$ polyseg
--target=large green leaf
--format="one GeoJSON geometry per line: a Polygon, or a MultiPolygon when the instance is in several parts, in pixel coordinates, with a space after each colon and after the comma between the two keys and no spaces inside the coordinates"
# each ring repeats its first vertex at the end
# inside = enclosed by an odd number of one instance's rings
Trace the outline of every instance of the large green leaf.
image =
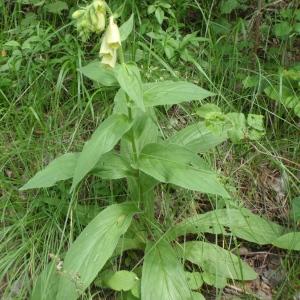
{"type": "Polygon", "coordinates": [[[24,190],[36,188],[51,187],[57,182],[62,180],[66,180],[73,177],[74,167],[75,169],[76,162],[79,156],[79,153],[68,153],[59,157],[54,160],[44,169],[40,171],[23,186],[19,190],[24,190]]]}
{"type": "Polygon", "coordinates": [[[121,87],[135,104],[142,110],[145,111],[145,109],[143,97],[143,88],[140,73],[138,67],[132,64],[119,64],[121,65],[117,65],[114,69],[114,72],[115,76],[121,87]]]}
{"type": "Polygon", "coordinates": [[[168,300],[190,300],[192,297],[181,262],[179,261],[173,248],[166,241],[162,240],[156,244],[149,242],[146,248],[142,276],[141,291],[142,299],[145,300],[161,299],[168,300]]]}
{"type": "Polygon", "coordinates": [[[126,116],[122,115],[111,115],[102,123],[100,125],[93,134],[90,140],[86,142],[80,155],[74,172],[73,182],[71,190],[74,190],[77,185],[95,166],[103,154],[109,152],[117,144],[120,139],[131,127],[132,123],[126,116]]]}
{"type": "Polygon", "coordinates": [[[175,82],[171,81],[162,81],[164,82],[152,83],[148,83],[143,85],[144,95],[144,100],[145,106],[171,105],[180,103],[188,101],[196,100],[200,101],[210,96],[216,95],[198,86],[188,82],[182,81],[175,82]]]}
{"type": "Polygon", "coordinates": [[[181,246],[182,248],[182,257],[191,262],[200,266],[204,271],[217,276],[231,279],[242,280],[252,280],[256,279],[257,275],[251,267],[244,262],[237,256],[226,250],[222,248],[217,245],[200,241],[195,241],[191,242],[187,242],[181,246]]]}
{"type": "Polygon", "coordinates": [[[181,235],[185,235],[189,233],[199,234],[199,233],[228,234],[233,234],[238,237],[259,244],[271,244],[283,233],[283,229],[280,225],[264,219],[252,213],[246,209],[218,209],[207,213],[201,214],[187,218],[182,222],[174,226],[168,233],[168,237],[172,239],[181,235]]]}
{"type": "Polygon", "coordinates": [[[117,153],[113,151],[111,151],[103,155],[96,165],[92,173],[104,179],[110,180],[113,179],[119,179],[134,175],[134,171],[131,167],[129,163],[126,158],[117,153]]]}
{"type": "MultiPolygon", "coordinates": [[[[21,186],[20,190],[24,190],[36,188],[51,187],[57,182],[62,180],[66,180],[73,177],[76,166],[80,153],[68,153],[54,160],[43,170],[39,172],[22,187],[21,186]]],[[[93,174],[100,177],[104,179],[120,179],[125,177],[134,175],[134,171],[131,167],[129,163],[125,158],[113,151],[110,151],[102,156],[93,169],[93,174]]]]}
{"type": "Polygon", "coordinates": [[[66,299],[70,300],[77,299],[95,278],[106,262],[112,255],[117,245],[120,238],[127,230],[131,222],[133,215],[136,211],[136,207],[131,203],[111,205],[96,216],[82,232],[71,246],[66,255],[63,266],[63,270],[64,276],[61,276],[58,289],[57,300],[66,299]]]}
{"type": "Polygon", "coordinates": [[[300,232],[291,232],[284,235],[283,235],[274,241],[273,244],[277,247],[290,250],[295,250],[300,251],[300,232]]]}
{"type": "Polygon", "coordinates": [[[114,86],[118,84],[113,72],[111,69],[107,68],[102,64],[98,61],[94,61],[83,67],[79,68],[79,71],[84,75],[90,79],[105,86],[114,86]]]}
{"type": "Polygon", "coordinates": [[[224,197],[230,197],[219,181],[217,175],[212,171],[209,168],[204,161],[199,157],[185,148],[175,144],[156,144],[152,143],[145,146],[141,153],[138,161],[139,169],[149,175],[162,182],[175,184],[184,188],[211,194],[220,195],[224,197]]]}
{"type": "Polygon", "coordinates": [[[227,132],[225,131],[221,134],[213,133],[210,129],[205,126],[205,122],[198,122],[200,123],[190,125],[184,128],[176,133],[168,139],[168,142],[184,146],[193,152],[202,153],[206,152],[211,149],[225,141],[227,138],[227,132]]]}

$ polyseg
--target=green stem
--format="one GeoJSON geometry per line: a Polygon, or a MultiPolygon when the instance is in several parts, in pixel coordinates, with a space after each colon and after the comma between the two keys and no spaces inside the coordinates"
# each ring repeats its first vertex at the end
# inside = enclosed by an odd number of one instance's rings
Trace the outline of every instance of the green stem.
{"type": "MultiPolygon", "coordinates": [[[[138,158],[137,148],[136,143],[135,137],[133,129],[132,128],[129,134],[130,134],[130,140],[132,148],[133,154],[133,159],[135,164],[137,164],[138,158]]],[[[137,198],[136,200],[138,204],[138,207],[140,207],[141,195],[141,191],[140,176],[140,172],[138,169],[136,180],[138,192],[137,198]]],[[[128,113],[128,117],[130,121],[134,121],[133,120],[132,110],[129,103],[129,99],[126,93],[127,105],[128,113]]]]}
{"type": "MultiPolygon", "coordinates": [[[[130,135],[130,139],[132,147],[133,153],[134,163],[137,163],[138,157],[137,148],[135,138],[134,132],[131,128],[130,135]]],[[[132,110],[130,106],[129,107],[128,98],[126,94],[127,101],[128,117],[131,122],[133,121],[132,110]]]]}
{"type": "Polygon", "coordinates": [[[124,54],[122,46],[120,46],[118,50],[119,59],[121,64],[125,64],[125,61],[124,54]]]}
{"type": "MultiPolygon", "coordinates": [[[[129,133],[130,136],[130,140],[133,153],[133,159],[135,164],[137,163],[138,159],[138,155],[136,142],[134,132],[132,128],[129,133]]],[[[140,177],[140,173],[138,169],[138,171],[136,180],[138,192],[136,202],[137,200],[138,206],[140,206],[141,196],[141,190],[140,177]]],[[[127,107],[128,113],[128,117],[131,123],[132,122],[133,122],[134,117],[133,119],[132,109],[130,106],[130,100],[127,94],[125,92],[127,107]]],[[[121,64],[125,64],[125,61],[124,54],[122,46],[120,46],[120,48],[118,50],[119,60],[121,64]]]]}
{"type": "MultiPolygon", "coordinates": [[[[143,195],[143,190],[141,182],[140,172],[138,169],[137,178],[136,176],[137,191],[137,195],[132,195],[138,199],[134,199],[137,203],[139,208],[142,200],[146,200],[147,201],[143,201],[143,209],[145,210],[145,214],[149,220],[153,221],[154,219],[154,199],[149,199],[148,195],[144,194],[143,195]],[[142,197],[144,198],[146,199],[142,199],[142,197]]],[[[138,154],[135,136],[133,129],[132,128],[129,134],[130,134],[130,140],[132,148],[133,154],[133,159],[135,164],[137,164],[138,160],[138,154]]],[[[130,105],[130,100],[127,94],[125,92],[127,103],[128,117],[131,122],[134,118],[132,113],[132,109],[130,105]]],[[[119,60],[121,64],[125,64],[125,61],[124,54],[122,46],[118,49],[119,60]]]]}

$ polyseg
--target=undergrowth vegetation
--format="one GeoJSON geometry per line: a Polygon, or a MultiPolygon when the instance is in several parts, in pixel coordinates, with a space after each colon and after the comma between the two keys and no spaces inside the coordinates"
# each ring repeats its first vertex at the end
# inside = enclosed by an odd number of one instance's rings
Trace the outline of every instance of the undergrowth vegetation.
{"type": "Polygon", "coordinates": [[[297,1],[238,0],[204,1],[191,0],[125,1],[86,1],[0,0],[0,160],[1,164],[0,183],[0,299],[133,299],[295,299],[299,299],[300,203],[300,118],[300,11],[297,1]]]}

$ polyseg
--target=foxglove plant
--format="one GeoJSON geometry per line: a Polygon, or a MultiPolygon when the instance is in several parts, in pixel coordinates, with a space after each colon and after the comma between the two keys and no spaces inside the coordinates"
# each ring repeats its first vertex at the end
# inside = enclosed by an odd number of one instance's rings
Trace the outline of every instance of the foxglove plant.
{"type": "Polygon", "coordinates": [[[133,27],[133,16],[119,28],[108,5],[103,1],[97,0],[73,14],[80,35],[86,39],[91,32],[103,33],[99,55],[102,62],[94,62],[81,69],[83,74],[107,86],[116,86],[118,90],[115,96],[113,113],[99,125],[80,153],[67,153],[57,158],[24,185],[21,190],[50,187],[63,180],[72,180],[71,193],[75,194],[84,178],[91,175],[99,177],[104,181],[127,179],[128,201],[112,204],[100,212],[84,229],[61,258],[54,259],[40,275],[30,299],[71,300],[81,297],[90,286],[93,291],[100,287],[115,290],[125,299],[155,300],[160,299],[204,299],[200,291],[203,283],[222,288],[231,280],[253,280],[257,276],[254,270],[233,253],[217,245],[206,242],[204,238],[182,242],[178,238],[191,233],[201,235],[208,233],[229,237],[233,236],[260,244],[273,244],[280,247],[299,250],[300,246],[295,241],[300,233],[285,233],[285,228],[254,215],[248,209],[235,207],[230,200],[225,208],[190,217],[167,229],[162,228],[155,214],[155,192],[158,185],[167,184],[210,195],[216,199],[230,199],[231,195],[222,182],[222,176],[211,169],[209,165],[199,154],[207,152],[229,138],[235,141],[245,138],[256,139],[264,134],[262,118],[252,115],[246,119],[243,114],[223,114],[216,106],[205,105],[199,113],[205,120],[190,125],[168,138],[161,138],[155,107],[163,105],[173,105],[194,100],[200,101],[215,94],[186,81],[168,81],[143,83],[138,66],[132,63],[125,63],[121,44],[129,35],[133,27]],[[136,251],[144,251],[143,259],[131,271],[111,268],[114,258],[136,251]],[[120,63],[116,62],[119,53],[120,63]]]}

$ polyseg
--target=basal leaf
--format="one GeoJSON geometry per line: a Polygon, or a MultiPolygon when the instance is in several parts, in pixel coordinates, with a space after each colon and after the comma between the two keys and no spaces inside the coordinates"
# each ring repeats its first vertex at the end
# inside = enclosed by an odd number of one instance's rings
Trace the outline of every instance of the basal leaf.
{"type": "Polygon", "coordinates": [[[104,281],[105,285],[110,288],[116,291],[128,291],[132,289],[140,279],[137,276],[134,272],[130,272],[126,270],[122,270],[114,273],[108,278],[104,281]]]}
{"type": "Polygon", "coordinates": [[[212,103],[207,103],[198,108],[196,112],[201,118],[206,119],[209,114],[214,113],[222,113],[221,108],[216,105],[212,103]]]}
{"type": "Polygon", "coordinates": [[[197,292],[194,292],[193,290],[192,295],[192,300],[205,300],[205,298],[201,293],[197,292]]]}
{"type": "Polygon", "coordinates": [[[66,255],[63,265],[63,272],[64,276],[61,276],[58,288],[57,300],[66,299],[70,300],[77,299],[92,282],[107,261],[112,255],[117,245],[120,238],[127,230],[131,222],[133,215],[136,211],[136,207],[131,203],[111,205],[96,216],[81,233],[71,246],[66,255]]]}
{"type": "Polygon", "coordinates": [[[81,68],[79,68],[79,71],[84,75],[90,79],[105,86],[114,86],[118,84],[113,72],[111,69],[107,68],[102,64],[98,61],[94,61],[85,66],[81,68]]]}
{"type": "Polygon", "coordinates": [[[189,288],[193,290],[197,290],[200,289],[203,284],[202,274],[199,272],[185,272],[185,273],[189,288]]]}
{"type": "Polygon", "coordinates": [[[120,139],[131,127],[132,123],[126,116],[122,115],[111,115],[102,123],[100,125],[93,134],[90,140],[86,142],[80,155],[75,169],[72,186],[71,190],[74,190],[77,185],[95,166],[98,162],[102,155],[110,151],[117,144],[120,139]]]}
{"type": "Polygon", "coordinates": [[[156,144],[152,143],[145,146],[141,153],[138,162],[140,170],[149,175],[162,182],[175,184],[184,188],[211,194],[220,195],[224,197],[230,197],[219,181],[217,174],[210,170],[205,161],[185,148],[181,146],[173,144],[156,144]]]}
{"type": "Polygon", "coordinates": [[[171,105],[194,100],[198,100],[199,101],[211,96],[216,95],[196,85],[188,82],[182,81],[175,82],[171,81],[164,81],[162,82],[152,83],[148,83],[143,85],[144,95],[144,100],[145,106],[149,107],[161,105],[171,105]]]}
{"type": "Polygon", "coordinates": [[[187,242],[182,245],[182,256],[187,260],[193,263],[198,265],[206,272],[211,274],[215,274],[216,276],[239,280],[252,280],[256,279],[257,275],[251,267],[244,262],[237,256],[233,254],[229,251],[222,248],[214,244],[204,242],[200,241],[195,241],[191,242],[187,242]]]}
{"type": "Polygon", "coordinates": [[[162,240],[156,243],[149,242],[146,249],[142,274],[141,293],[143,300],[163,299],[166,300],[190,300],[192,296],[188,285],[183,267],[181,263],[178,259],[174,250],[166,241],[162,240]]]}
{"type": "Polygon", "coordinates": [[[285,234],[280,237],[273,242],[273,246],[274,245],[277,247],[290,250],[295,250],[300,251],[300,232],[291,232],[286,234],[285,234]]]}
{"type": "Polygon", "coordinates": [[[227,283],[227,278],[222,276],[217,275],[216,273],[212,273],[204,272],[203,274],[202,272],[202,277],[203,281],[207,284],[215,287],[220,289],[225,287],[227,283]]]}
{"type": "Polygon", "coordinates": [[[181,145],[194,152],[199,153],[203,153],[208,151],[218,145],[227,140],[227,132],[225,131],[219,135],[219,134],[213,132],[205,126],[205,122],[198,122],[200,123],[190,125],[184,128],[173,135],[167,141],[171,143],[181,145]]]}
{"type": "Polygon", "coordinates": [[[145,111],[145,109],[143,97],[143,91],[141,78],[140,73],[138,67],[132,64],[119,64],[121,65],[117,65],[114,69],[114,72],[115,76],[121,87],[131,99],[141,110],[145,111]]]}
{"type": "Polygon", "coordinates": [[[32,292],[30,296],[30,300],[52,300],[56,297],[59,280],[60,275],[56,268],[56,263],[57,262],[53,261],[45,268],[39,276],[35,284],[32,292]]]}
{"type": "Polygon", "coordinates": [[[175,238],[181,235],[185,235],[189,233],[197,234],[206,232],[216,234],[232,234],[242,239],[259,244],[272,244],[274,240],[280,237],[284,229],[279,225],[265,219],[252,213],[246,209],[218,209],[207,213],[201,214],[187,218],[183,221],[175,226],[169,231],[168,236],[171,239],[175,238]]]}
{"type": "Polygon", "coordinates": [[[73,177],[74,171],[78,157],[79,157],[79,153],[68,153],[59,157],[54,160],[44,169],[40,171],[23,186],[19,190],[26,190],[36,188],[42,188],[54,186],[57,181],[66,180],[73,177]]]}

